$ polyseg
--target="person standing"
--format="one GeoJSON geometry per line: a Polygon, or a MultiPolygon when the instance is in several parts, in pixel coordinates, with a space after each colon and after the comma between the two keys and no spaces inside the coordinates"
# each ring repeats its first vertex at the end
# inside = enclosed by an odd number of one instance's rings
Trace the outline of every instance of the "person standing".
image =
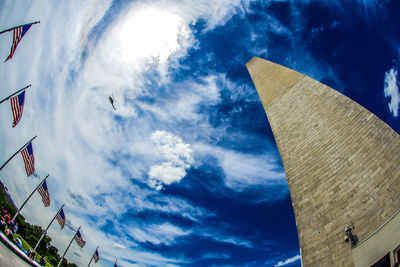
{"type": "Polygon", "coordinates": [[[13,229],[13,233],[16,234],[18,230],[18,222],[16,222],[13,229]]]}

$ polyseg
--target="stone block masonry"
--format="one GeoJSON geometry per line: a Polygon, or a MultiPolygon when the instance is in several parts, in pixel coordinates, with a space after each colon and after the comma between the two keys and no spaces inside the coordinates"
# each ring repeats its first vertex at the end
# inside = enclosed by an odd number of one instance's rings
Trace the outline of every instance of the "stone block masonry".
{"type": "Polygon", "coordinates": [[[280,65],[255,57],[246,64],[261,99],[275,138],[281,157],[288,183],[296,219],[303,266],[354,266],[350,244],[344,242],[346,224],[354,223],[355,231],[361,241],[374,231],[394,214],[400,207],[400,137],[395,131],[370,112],[344,95],[309,77],[280,65]]]}

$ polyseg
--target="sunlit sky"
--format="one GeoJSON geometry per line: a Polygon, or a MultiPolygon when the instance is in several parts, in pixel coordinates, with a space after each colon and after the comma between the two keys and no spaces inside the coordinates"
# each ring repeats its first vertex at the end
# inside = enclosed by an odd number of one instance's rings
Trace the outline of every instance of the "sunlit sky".
{"type": "MultiPolygon", "coordinates": [[[[300,253],[293,211],[284,172],[268,121],[245,64],[255,55],[294,69],[328,85],[356,101],[383,120],[396,131],[400,132],[399,107],[400,13],[400,1],[356,0],[352,1],[282,0],[227,0],[67,1],[18,1],[7,0],[0,3],[0,30],[38,20],[23,38],[11,60],[0,65],[1,98],[29,84],[23,117],[14,129],[9,101],[0,105],[0,164],[4,162],[22,145],[37,134],[33,147],[36,163],[36,173],[27,179],[21,156],[16,156],[0,173],[0,178],[19,206],[43,178],[50,173],[47,183],[51,198],[51,207],[45,208],[36,193],[21,212],[27,221],[45,227],[63,203],[68,226],[61,230],[56,222],[50,227],[49,236],[62,255],[78,226],[87,245],[83,249],[74,243],[65,257],[80,266],[87,265],[95,249],[99,244],[100,261],[94,266],[111,266],[117,258],[119,266],[301,266],[300,253]],[[110,95],[115,99],[116,112],[108,101],[110,95]]],[[[11,50],[12,33],[0,34],[0,57],[6,58],[11,50]]]]}

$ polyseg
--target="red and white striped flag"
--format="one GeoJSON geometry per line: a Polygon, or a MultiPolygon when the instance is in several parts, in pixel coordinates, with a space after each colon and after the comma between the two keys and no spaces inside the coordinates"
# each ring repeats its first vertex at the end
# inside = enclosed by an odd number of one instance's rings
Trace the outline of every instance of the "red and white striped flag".
{"type": "Polygon", "coordinates": [[[56,216],[56,218],[59,223],[61,227],[62,230],[65,224],[65,215],[63,211],[63,209],[61,209],[56,216]]]}
{"type": "Polygon", "coordinates": [[[5,62],[12,58],[19,43],[22,38],[26,33],[32,25],[33,23],[30,24],[18,27],[14,29],[13,30],[13,40],[10,53],[9,55],[4,62],[5,62]]]}
{"type": "Polygon", "coordinates": [[[24,91],[18,95],[11,98],[10,100],[11,108],[13,116],[13,122],[12,127],[15,127],[21,119],[23,112],[25,97],[25,91],[24,91]]]}
{"type": "Polygon", "coordinates": [[[26,172],[28,177],[32,175],[35,171],[34,164],[35,161],[33,153],[32,142],[30,142],[21,152],[24,161],[26,172]]]}
{"type": "Polygon", "coordinates": [[[43,202],[45,207],[48,207],[50,204],[50,197],[47,186],[46,181],[44,181],[40,187],[38,189],[39,194],[41,195],[42,199],[43,202]]]}
{"type": "Polygon", "coordinates": [[[80,234],[79,230],[78,230],[74,237],[75,240],[79,246],[83,248],[84,247],[86,243],[82,238],[81,234],[80,234]]]}
{"type": "Polygon", "coordinates": [[[95,263],[97,263],[100,258],[99,255],[97,248],[93,256],[95,263]]]}

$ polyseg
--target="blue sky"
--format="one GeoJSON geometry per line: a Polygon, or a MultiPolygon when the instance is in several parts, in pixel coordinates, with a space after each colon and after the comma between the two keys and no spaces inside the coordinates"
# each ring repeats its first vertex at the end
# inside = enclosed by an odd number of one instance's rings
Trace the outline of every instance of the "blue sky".
{"type": "MultiPolygon", "coordinates": [[[[19,205],[40,180],[49,172],[48,183],[52,204],[49,208],[44,208],[37,193],[22,212],[28,221],[45,227],[61,204],[66,203],[65,213],[69,226],[60,232],[58,225],[52,225],[49,232],[54,244],[63,252],[75,229],[82,225],[82,235],[87,244],[83,249],[74,244],[66,257],[79,265],[86,265],[98,244],[101,260],[97,266],[110,266],[117,258],[120,266],[300,266],[300,254],[293,211],[284,172],[268,121],[244,63],[256,55],[294,69],[321,81],[361,104],[399,133],[399,83],[400,37],[398,30],[400,5],[398,1],[359,0],[355,1],[284,1],[219,0],[215,1],[115,1],[3,1],[0,5],[0,29],[38,20],[42,22],[32,27],[22,40],[12,60],[0,66],[3,97],[29,84],[23,118],[16,128],[11,128],[11,113],[9,104],[0,105],[1,141],[0,161],[4,162],[11,154],[34,135],[39,135],[33,144],[36,161],[36,175],[26,178],[21,157],[15,157],[0,174],[0,178],[6,185],[19,205]],[[117,111],[113,110],[108,101],[109,94],[115,98],[117,111]]],[[[0,38],[0,55],[7,58],[11,44],[11,34],[2,34],[0,38]]]]}

